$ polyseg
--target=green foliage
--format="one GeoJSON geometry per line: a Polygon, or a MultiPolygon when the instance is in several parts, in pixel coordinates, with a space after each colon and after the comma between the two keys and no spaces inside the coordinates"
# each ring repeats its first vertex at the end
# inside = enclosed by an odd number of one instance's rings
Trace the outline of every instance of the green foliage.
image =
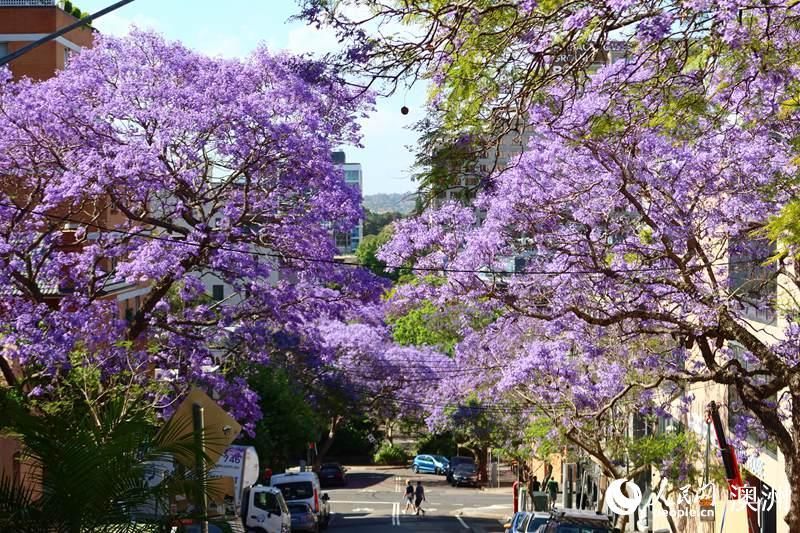
{"type": "Polygon", "coordinates": [[[377,258],[377,254],[381,247],[391,239],[391,228],[388,226],[383,229],[379,235],[368,235],[363,238],[356,250],[355,254],[360,264],[366,267],[375,274],[396,281],[399,275],[398,271],[394,269],[386,271],[386,264],[377,258]]]}
{"type": "Polygon", "coordinates": [[[393,212],[377,213],[365,208],[364,213],[363,231],[364,236],[373,235],[380,235],[386,227],[396,220],[403,218],[404,214],[397,212],[393,212]]]}
{"type": "Polygon", "coordinates": [[[417,442],[417,454],[429,454],[442,455],[448,457],[455,455],[457,451],[457,442],[452,431],[445,431],[436,433],[428,433],[422,436],[417,442]]]}
{"type": "Polygon", "coordinates": [[[460,339],[459,332],[459,314],[454,310],[449,309],[445,310],[436,308],[432,302],[426,300],[420,305],[411,309],[403,315],[387,317],[387,322],[391,325],[393,338],[398,344],[416,346],[431,346],[451,355],[456,344],[460,339]]]}
{"type": "Polygon", "coordinates": [[[199,490],[212,491],[196,479],[177,471],[156,487],[150,487],[146,479],[154,461],[171,461],[176,454],[204,458],[204,476],[211,466],[210,458],[197,448],[190,427],[178,421],[163,425],[158,432],[152,421],[150,407],[127,405],[126,399],[119,396],[90,408],[76,400],[62,405],[57,414],[31,411],[30,406],[6,389],[0,389],[0,434],[16,439],[21,444],[20,469],[24,482],[12,478],[6,473],[0,474],[0,530],[22,532],[62,531],[72,532],[113,530],[117,532],[134,531],[139,527],[130,524],[131,510],[155,505],[160,516],[141,517],[140,522],[167,523],[176,518],[168,509],[169,495],[181,494],[195,496],[199,490]]]}
{"type": "Polygon", "coordinates": [[[447,190],[456,199],[466,202],[473,198],[477,191],[477,187],[467,187],[465,178],[476,175],[476,167],[481,149],[474,143],[468,141],[469,135],[460,136],[436,124],[421,135],[419,142],[420,146],[415,163],[416,172],[413,179],[418,183],[418,191],[416,212],[421,212],[436,198],[447,190]]]}
{"type": "Polygon", "coordinates": [[[698,473],[694,466],[695,460],[700,458],[700,445],[694,435],[684,431],[679,432],[661,432],[629,440],[626,444],[629,457],[634,464],[641,465],[652,465],[656,467],[662,467],[662,475],[672,481],[684,479],[686,475],[692,480],[698,473]]]}
{"type": "Polygon", "coordinates": [[[404,465],[408,460],[408,455],[403,449],[384,441],[373,457],[374,464],[387,465],[404,465]]]}
{"type": "Polygon", "coordinates": [[[794,199],[785,206],[781,212],[770,220],[767,226],[767,232],[770,239],[774,241],[779,241],[788,249],[794,250],[791,252],[796,258],[800,253],[800,213],[800,200],[794,199]]]}
{"type": "MultiPolygon", "coordinates": [[[[351,412],[345,423],[337,430],[336,437],[328,453],[332,457],[367,457],[372,455],[376,449],[376,445],[370,442],[369,437],[370,433],[376,439],[382,438],[383,434],[380,430],[377,423],[365,415],[361,415],[351,412]]],[[[348,408],[352,410],[352,406],[348,408]]]]}
{"type": "Polygon", "coordinates": [[[317,441],[323,424],[300,390],[282,369],[260,366],[254,369],[248,380],[251,387],[260,397],[259,405],[264,417],[256,424],[254,437],[245,439],[244,443],[254,446],[264,467],[269,467],[276,471],[283,471],[286,467],[296,464],[299,459],[305,459],[307,443],[317,441]]]}
{"type": "Polygon", "coordinates": [[[65,0],[63,4],[63,10],[68,13],[72,13],[73,9],[73,6],[71,1],[69,0],[65,0]]]}
{"type": "Polygon", "coordinates": [[[554,424],[552,420],[543,417],[535,419],[529,423],[524,432],[526,444],[531,443],[535,446],[534,450],[534,454],[537,458],[544,459],[555,453],[559,452],[563,444],[558,438],[554,436],[554,428],[554,424]]]}

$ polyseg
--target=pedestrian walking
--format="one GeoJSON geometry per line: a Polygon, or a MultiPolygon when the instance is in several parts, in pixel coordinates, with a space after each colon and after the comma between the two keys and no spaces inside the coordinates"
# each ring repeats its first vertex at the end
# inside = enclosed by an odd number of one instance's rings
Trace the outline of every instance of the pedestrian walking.
{"type": "Polygon", "coordinates": [[[537,476],[533,475],[531,482],[531,492],[539,492],[541,489],[541,483],[538,481],[537,476]]]}
{"type": "Polygon", "coordinates": [[[554,508],[556,502],[558,491],[558,483],[552,478],[547,482],[546,487],[549,498],[549,504],[551,509],[554,508]]]}
{"type": "Polygon", "coordinates": [[[417,485],[415,491],[415,501],[416,515],[419,515],[420,511],[421,511],[424,517],[425,512],[422,508],[422,502],[426,501],[424,489],[421,481],[417,481],[417,485]]]}
{"type": "Polygon", "coordinates": [[[411,480],[407,480],[407,484],[405,490],[405,494],[404,499],[406,504],[404,509],[403,514],[407,513],[409,509],[415,510],[414,502],[415,498],[415,491],[411,480]]]}

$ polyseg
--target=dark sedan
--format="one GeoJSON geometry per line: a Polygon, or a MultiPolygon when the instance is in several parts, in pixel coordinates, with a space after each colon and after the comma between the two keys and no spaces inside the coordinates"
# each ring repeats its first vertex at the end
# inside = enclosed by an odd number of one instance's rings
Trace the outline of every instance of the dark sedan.
{"type": "Polygon", "coordinates": [[[320,482],[322,486],[345,486],[347,483],[346,469],[338,463],[326,463],[320,466],[319,476],[320,482]]]}
{"type": "Polygon", "coordinates": [[[468,485],[478,487],[478,474],[477,469],[474,463],[465,463],[455,467],[452,476],[453,481],[452,482],[454,486],[468,485]]]}
{"type": "Polygon", "coordinates": [[[449,459],[448,464],[446,470],[446,478],[448,483],[454,484],[453,479],[453,474],[455,469],[460,465],[464,464],[468,464],[475,465],[475,461],[472,457],[460,456],[454,456],[449,459]]]}
{"type": "Polygon", "coordinates": [[[317,516],[313,511],[310,505],[306,503],[295,502],[287,504],[291,517],[291,527],[292,532],[296,532],[319,533],[320,529],[317,516]]]}

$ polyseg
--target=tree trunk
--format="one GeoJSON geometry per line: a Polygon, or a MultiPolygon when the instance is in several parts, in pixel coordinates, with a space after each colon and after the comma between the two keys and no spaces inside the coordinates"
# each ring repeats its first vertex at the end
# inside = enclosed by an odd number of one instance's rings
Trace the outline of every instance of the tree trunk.
{"type": "Polygon", "coordinates": [[[653,490],[658,496],[658,501],[662,508],[666,512],[666,517],[672,533],[677,533],[677,527],[671,514],[670,513],[670,507],[668,502],[665,497],[661,493],[661,488],[664,481],[663,476],[659,481],[657,487],[653,490]]]}
{"type": "Polygon", "coordinates": [[[487,463],[488,447],[480,447],[477,449],[478,469],[478,480],[481,482],[487,482],[488,480],[487,463]]]}
{"type": "MultiPolygon", "coordinates": [[[[791,420],[792,426],[790,430],[792,443],[777,442],[784,455],[786,476],[787,476],[790,493],[789,511],[784,518],[791,532],[800,532],[800,375],[796,374],[789,379],[789,388],[791,395],[791,420]]],[[[776,499],[782,495],[775,494],[776,499]]]]}
{"type": "Polygon", "coordinates": [[[342,416],[333,416],[331,419],[327,438],[318,449],[317,454],[313,462],[313,466],[314,470],[319,470],[324,458],[330,449],[333,443],[337,428],[342,419],[342,416]]]}

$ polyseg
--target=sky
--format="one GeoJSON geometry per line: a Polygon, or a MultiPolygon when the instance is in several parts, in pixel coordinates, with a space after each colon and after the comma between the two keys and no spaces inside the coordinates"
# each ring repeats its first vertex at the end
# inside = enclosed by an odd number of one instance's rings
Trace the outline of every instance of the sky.
{"type": "MultiPolygon", "coordinates": [[[[213,56],[236,57],[245,56],[262,42],[274,50],[284,49],[298,53],[322,53],[336,49],[337,43],[331,32],[287,20],[299,11],[295,0],[227,0],[223,1],[197,0],[137,0],[97,20],[94,25],[105,34],[124,35],[132,25],[159,32],[169,39],[177,40],[198,51],[213,56]]],[[[379,98],[375,112],[362,122],[363,148],[344,147],[348,162],[357,162],[363,164],[363,194],[411,192],[415,187],[410,177],[417,134],[408,128],[424,116],[425,87],[416,86],[399,91],[390,98],[379,98]],[[400,111],[403,104],[409,108],[409,115],[402,115],[400,111]]],[[[113,3],[113,0],[72,0],[83,11],[93,13],[113,3]]]]}

